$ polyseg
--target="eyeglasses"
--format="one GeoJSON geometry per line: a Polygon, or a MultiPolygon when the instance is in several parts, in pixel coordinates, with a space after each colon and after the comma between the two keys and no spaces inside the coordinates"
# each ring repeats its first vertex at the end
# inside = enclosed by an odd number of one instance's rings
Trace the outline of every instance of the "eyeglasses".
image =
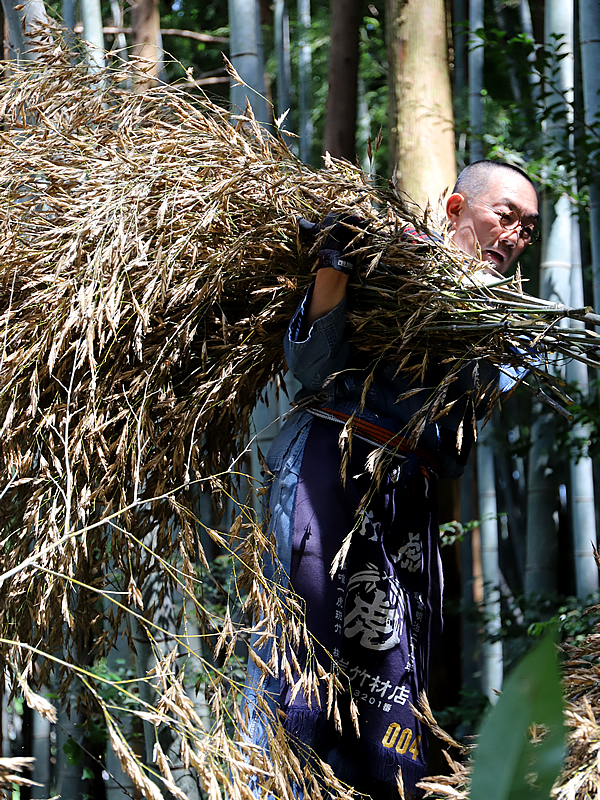
{"type": "Polygon", "coordinates": [[[467,199],[473,200],[485,206],[492,211],[498,216],[500,224],[505,230],[512,231],[517,230],[519,238],[521,238],[526,245],[532,245],[540,241],[541,237],[540,229],[533,225],[523,225],[520,216],[516,211],[502,212],[497,210],[493,207],[476,197],[469,196],[467,199]]]}

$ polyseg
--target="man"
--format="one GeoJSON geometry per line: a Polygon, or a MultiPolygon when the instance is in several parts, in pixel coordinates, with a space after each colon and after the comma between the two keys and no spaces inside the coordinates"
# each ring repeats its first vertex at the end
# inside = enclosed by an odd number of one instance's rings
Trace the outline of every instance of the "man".
{"type": "MultiPolygon", "coordinates": [[[[462,473],[472,441],[470,424],[459,438],[456,431],[465,419],[485,413],[473,404],[473,370],[467,365],[448,389],[447,401],[455,401],[450,413],[426,425],[415,448],[401,436],[424,395],[391,363],[378,364],[372,381],[364,361],[352,352],[346,325],[346,289],[352,265],[345,251],[357,233],[339,222],[334,225],[321,252],[315,281],[292,319],[284,342],[288,367],[302,385],[297,408],[281,430],[266,459],[274,479],[270,491],[270,527],[277,544],[276,560],[265,567],[265,576],[286,589],[289,585],[305,604],[305,624],[313,639],[312,648],[300,642],[278,648],[278,658],[292,664],[267,677],[251,661],[247,691],[251,738],[265,747],[267,722],[255,700],[259,693],[284,712],[284,724],[291,741],[300,741],[331,766],[338,778],[379,800],[396,797],[399,769],[407,796],[418,794],[416,783],[426,774],[427,734],[410,709],[428,683],[430,654],[441,629],[442,583],[435,498],[437,476],[456,478],[462,473]],[[377,487],[369,470],[377,446],[386,464],[377,487]],[[330,675],[336,674],[346,692],[333,693],[330,675]]],[[[527,245],[537,240],[538,201],[534,186],[522,170],[504,164],[483,161],[465,168],[445,206],[453,242],[471,256],[479,255],[495,271],[503,274],[514,264],[527,245]]],[[[443,380],[446,366],[431,364],[420,387],[425,392],[443,380]]],[[[263,662],[275,660],[270,641],[255,650],[263,662]]]]}

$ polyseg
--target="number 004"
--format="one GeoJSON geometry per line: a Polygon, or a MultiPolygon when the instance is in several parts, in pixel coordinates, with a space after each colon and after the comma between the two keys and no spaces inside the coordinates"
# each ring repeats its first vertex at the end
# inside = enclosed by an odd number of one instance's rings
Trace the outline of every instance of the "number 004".
{"type": "Polygon", "coordinates": [[[420,742],[421,736],[417,736],[411,744],[413,734],[412,730],[408,728],[402,729],[398,723],[391,723],[388,728],[382,740],[383,746],[389,749],[394,747],[397,752],[402,755],[408,751],[412,756],[413,760],[416,760],[418,756],[418,749],[420,742]]]}

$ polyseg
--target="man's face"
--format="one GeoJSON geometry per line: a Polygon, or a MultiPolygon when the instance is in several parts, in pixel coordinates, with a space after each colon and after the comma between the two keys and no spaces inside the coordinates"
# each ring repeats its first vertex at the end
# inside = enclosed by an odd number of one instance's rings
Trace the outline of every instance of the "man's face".
{"type": "Polygon", "coordinates": [[[538,203],[535,189],[524,177],[513,171],[502,169],[498,169],[491,172],[486,188],[476,198],[468,195],[454,194],[447,201],[447,214],[454,231],[454,242],[469,255],[477,255],[477,242],[481,249],[482,259],[492,264],[495,270],[503,274],[515,263],[527,245],[521,235],[520,226],[513,230],[506,230],[501,224],[499,215],[515,211],[524,226],[538,224],[538,203]]]}

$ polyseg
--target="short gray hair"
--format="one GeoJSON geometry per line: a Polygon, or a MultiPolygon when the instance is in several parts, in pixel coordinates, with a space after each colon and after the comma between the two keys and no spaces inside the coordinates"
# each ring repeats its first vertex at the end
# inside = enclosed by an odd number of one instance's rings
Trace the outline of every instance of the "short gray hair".
{"type": "Polygon", "coordinates": [[[521,168],[504,162],[488,160],[481,160],[472,163],[463,169],[457,179],[453,192],[476,197],[486,190],[490,179],[493,173],[499,169],[512,171],[520,175],[528,181],[537,193],[536,187],[530,177],[521,168]]]}

